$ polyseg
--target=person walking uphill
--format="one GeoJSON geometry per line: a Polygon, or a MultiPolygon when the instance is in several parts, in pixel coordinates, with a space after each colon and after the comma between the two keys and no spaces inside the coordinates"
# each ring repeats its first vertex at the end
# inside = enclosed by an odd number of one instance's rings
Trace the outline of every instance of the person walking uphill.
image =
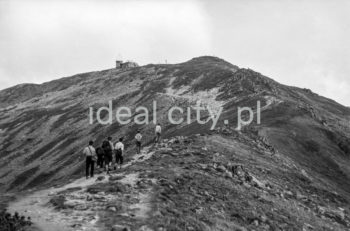
{"type": "Polygon", "coordinates": [[[104,151],[102,147],[98,147],[96,148],[97,160],[97,165],[99,168],[103,168],[104,166],[104,151]]]}
{"type": "Polygon", "coordinates": [[[83,150],[83,153],[86,157],[86,179],[90,178],[89,177],[89,176],[92,177],[94,176],[94,164],[97,158],[95,149],[93,146],[93,141],[89,141],[89,145],[83,150]]]}
{"type": "Polygon", "coordinates": [[[114,164],[118,165],[119,163],[119,166],[120,170],[123,163],[124,144],[121,142],[123,142],[123,138],[121,138],[120,137],[119,142],[116,143],[115,148],[115,157],[116,163],[114,164]]]}
{"type": "Polygon", "coordinates": [[[155,143],[159,143],[160,141],[161,134],[161,130],[162,130],[160,125],[159,122],[156,126],[155,131],[156,136],[155,141],[155,143]]]}
{"type": "Polygon", "coordinates": [[[104,152],[105,168],[106,166],[107,175],[111,169],[110,169],[112,165],[113,157],[113,152],[114,146],[113,148],[112,138],[110,137],[108,137],[107,140],[103,141],[102,147],[104,152]]]}
{"type": "Polygon", "coordinates": [[[142,136],[140,132],[140,130],[138,130],[136,136],[135,135],[136,143],[137,154],[140,154],[141,150],[141,144],[142,136]]]}

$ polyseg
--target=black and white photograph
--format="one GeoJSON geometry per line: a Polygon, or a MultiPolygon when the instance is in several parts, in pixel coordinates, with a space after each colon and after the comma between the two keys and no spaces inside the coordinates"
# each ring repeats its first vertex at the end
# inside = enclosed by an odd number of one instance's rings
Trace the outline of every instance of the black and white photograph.
{"type": "Polygon", "coordinates": [[[0,0],[0,231],[346,231],[350,228],[350,0],[126,0],[0,0]]]}

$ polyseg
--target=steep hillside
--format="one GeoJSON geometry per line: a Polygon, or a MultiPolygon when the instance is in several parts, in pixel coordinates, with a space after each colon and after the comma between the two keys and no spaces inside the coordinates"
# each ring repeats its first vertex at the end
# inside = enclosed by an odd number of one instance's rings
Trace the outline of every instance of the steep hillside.
{"type": "MultiPolygon", "coordinates": [[[[257,223],[258,229],[294,229],[301,230],[306,222],[316,230],[331,229],[341,230],[349,226],[350,176],[350,109],[308,90],[283,85],[250,69],[239,68],[219,58],[206,56],[196,58],[184,63],[176,64],[148,65],[125,70],[113,69],[76,75],[39,85],[25,84],[0,91],[0,189],[5,197],[21,191],[45,189],[52,186],[59,186],[83,175],[83,162],[81,150],[91,138],[98,144],[109,135],[115,139],[125,137],[127,153],[130,159],[135,153],[133,138],[137,129],[141,129],[145,139],[145,144],[152,144],[154,124],[138,125],[133,122],[136,107],[143,106],[149,109],[149,121],[153,120],[153,101],[157,103],[157,121],[162,124],[165,139],[180,136],[192,137],[189,142],[196,145],[187,148],[188,144],[172,146],[170,152],[155,148],[152,158],[125,168],[128,173],[142,172],[143,178],[154,179],[149,184],[152,200],[147,216],[156,213],[156,207],[162,216],[152,218],[147,225],[179,226],[179,230],[233,230],[229,227],[251,227],[257,223]],[[186,107],[195,106],[198,101],[216,113],[223,107],[223,111],[215,128],[211,131],[212,121],[204,125],[195,122],[195,111],[191,109],[192,123],[170,124],[167,117],[168,110],[175,105],[185,109],[183,117],[187,121],[186,107]],[[101,125],[95,120],[93,124],[89,124],[89,106],[96,114],[97,109],[108,104],[111,99],[113,110],[113,124],[101,125]],[[237,106],[254,108],[254,122],[237,132],[237,106]],[[126,106],[131,108],[132,122],[126,125],[119,124],[115,118],[117,107],[126,106]],[[189,219],[175,224],[171,218],[180,214],[189,219]],[[261,104],[261,124],[257,123],[257,101],[261,104]],[[243,179],[236,170],[236,166],[244,166],[243,179]],[[175,203],[181,202],[179,210],[175,210],[175,203]],[[250,215],[250,210],[259,212],[250,215]],[[263,213],[265,218],[257,218],[263,213]],[[228,172],[229,176],[219,175],[228,172]],[[204,136],[193,136],[200,133],[204,136]]],[[[205,109],[201,115],[203,120],[210,115],[205,109]]],[[[106,121],[109,115],[104,112],[103,117],[106,121]]],[[[140,221],[133,228],[142,227],[140,221]]],[[[175,113],[178,120],[182,116],[175,113]]]]}

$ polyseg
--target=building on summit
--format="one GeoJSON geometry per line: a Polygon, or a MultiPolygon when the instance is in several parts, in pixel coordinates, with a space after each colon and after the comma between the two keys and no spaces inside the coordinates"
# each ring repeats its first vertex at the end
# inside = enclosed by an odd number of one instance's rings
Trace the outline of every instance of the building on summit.
{"type": "Polygon", "coordinates": [[[116,69],[127,69],[136,67],[140,66],[135,62],[129,61],[124,62],[121,60],[116,60],[116,69]]]}

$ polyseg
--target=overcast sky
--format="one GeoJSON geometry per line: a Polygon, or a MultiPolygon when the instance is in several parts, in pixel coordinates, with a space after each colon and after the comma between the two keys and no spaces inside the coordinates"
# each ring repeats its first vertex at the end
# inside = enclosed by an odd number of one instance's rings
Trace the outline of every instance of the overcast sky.
{"type": "Polygon", "coordinates": [[[126,1],[110,0],[83,1],[75,0],[0,0],[0,90],[21,83],[39,83],[78,73],[112,68],[116,58],[129,59],[142,64],[165,62],[172,63],[182,62],[201,55],[215,55],[241,67],[248,67],[285,84],[309,88],[318,93],[350,107],[350,1],[346,0],[329,1],[325,0],[274,0],[218,1],[144,0],[126,1]]]}

